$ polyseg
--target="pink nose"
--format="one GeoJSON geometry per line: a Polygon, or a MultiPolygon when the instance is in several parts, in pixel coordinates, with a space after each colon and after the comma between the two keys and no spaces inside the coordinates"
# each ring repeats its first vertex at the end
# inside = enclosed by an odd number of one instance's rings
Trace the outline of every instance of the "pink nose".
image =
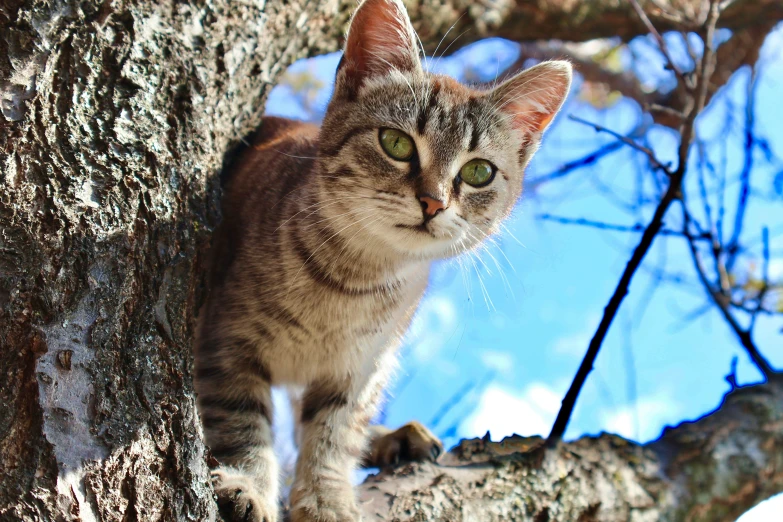
{"type": "Polygon", "coordinates": [[[426,216],[434,216],[437,212],[445,209],[446,205],[443,201],[427,196],[420,196],[419,198],[422,205],[423,210],[426,216]]]}

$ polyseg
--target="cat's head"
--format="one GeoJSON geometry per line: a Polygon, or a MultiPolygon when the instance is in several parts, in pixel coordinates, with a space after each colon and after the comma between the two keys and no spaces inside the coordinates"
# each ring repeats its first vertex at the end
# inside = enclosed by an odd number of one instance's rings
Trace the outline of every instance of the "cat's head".
{"type": "Polygon", "coordinates": [[[400,0],[365,0],[357,10],[350,25],[344,55],[338,67],[334,93],[322,126],[319,151],[324,190],[334,203],[329,213],[337,225],[396,253],[424,259],[447,257],[468,250],[496,231],[521,194],[525,167],[539,145],[541,135],[565,101],[571,82],[571,65],[562,61],[545,62],[520,73],[490,90],[474,90],[448,77],[426,73],[422,66],[419,41],[400,0]]]}

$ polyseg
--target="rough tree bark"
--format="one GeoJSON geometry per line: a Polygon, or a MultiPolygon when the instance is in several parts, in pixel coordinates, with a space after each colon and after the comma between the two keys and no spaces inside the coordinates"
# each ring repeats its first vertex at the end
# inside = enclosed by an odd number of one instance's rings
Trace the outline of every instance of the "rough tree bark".
{"type": "Polygon", "coordinates": [[[499,443],[484,439],[464,440],[437,464],[410,464],[370,478],[358,489],[366,520],[413,521],[425,520],[479,522],[499,521],[638,522],[678,521],[733,522],[752,505],[783,490],[783,377],[776,375],[769,383],[732,390],[715,412],[696,421],[666,429],[661,438],[643,447],[614,435],[603,434],[595,438],[585,437],[543,454],[530,450],[541,444],[542,438],[509,437],[499,443]]]}
{"type": "MultiPolygon", "coordinates": [[[[225,153],[259,122],[265,98],[279,73],[294,59],[337,49],[353,3],[347,0],[325,2],[268,0],[159,0],[1,0],[0,5],[0,393],[0,520],[209,520],[216,516],[193,398],[190,348],[194,319],[202,295],[201,274],[203,252],[219,216],[217,179],[225,153]]],[[[620,0],[535,2],[526,0],[489,2],[419,0],[409,2],[410,12],[430,51],[456,22],[444,46],[463,33],[458,45],[492,34],[528,39],[557,37],[577,41],[602,36],[632,36],[645,30],[620,0]]],[[[532,476],[553,481],[553,473],[576,468],[576,453],[596,456],[603,451],[621,483],[655,475],[630,468],[633,458],[654,467],[664,453],[633,448],[613,438],[582,442],[549,458],[532,476]]],[[[517,496],[516,481],[523,472],[515,457],[492,458],[504,488],[494,487],[490,496],[542,512],[546,496],[517,496]]],[[[727,27],[743,30],[758,22],[783,19],[781,3],[771,0],[737,1],[722,19],[727,27]]],[[[556,480],[565,493],[581,495],[583,486],[566,472],[556,480]]],[[[669,475],[667,499],[690,491],[669,475]]],[[[744,507],[761,498],[770,482],[737,501],[744,507]]],[[[604,489],[619,499],[631,498],[607,480],[604,489]]],[[[779,439],[759,439],[759,448],[779,449],[779,439]]],[[[390,504],[395,519],[411,519],[402,510],[396,500],[390,504]]],[[[647,2],[652,17],[667,27],[656,6],[647,2]]],[[[460,447],[454,459],[476,450],[468,442],[460,447]]],[[[697,10],[700,0],[671,1],[697,10]]],[[[472,505],[443,493],[455,507],[472,505]]],[[[484,473],[486,463],[464,473],[484,473]]],[[[437,478],[442,487],[453,478],[437,478]]]]}

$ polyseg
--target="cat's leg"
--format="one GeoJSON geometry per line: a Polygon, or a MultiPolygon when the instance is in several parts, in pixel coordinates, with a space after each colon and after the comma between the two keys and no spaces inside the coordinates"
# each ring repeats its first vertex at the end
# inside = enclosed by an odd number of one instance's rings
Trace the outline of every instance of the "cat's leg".
{"type": "Polygon", "coordinates": [[[379,372],[359,383],[355,379],[325,379],[314,382],[307,389],[301,401],[301,438],[295,480],[291,495],[291,522],[357,522],[360,518],[351,481],[352,473],[362,458],[366,445],[367,427],[375,411],[382,387],[386,382],[385,376],[379,372]]]}
{"type": "Polygon", "coordinates": [[[407,461],[422,461],[427,460],[436,461],[443,451],[443,446],[441,442],[428,428],[416,421],[411,421],[395,431],[380,425],[374,425],[369,427],[369,448],[362,462],[363,467],[384,467],[407,461]]]}
{"type": "Polygon", "coordinates": [[[197,358],[195,382],[198,394],[198,402],[206,440],[220,466],[212,472],[212,477],[221,515],[226,521],[277,522],[279,506],[279,471],[273,450],[271,385],[269,372],[259,359],[248,343],[220,341],[220,348],[205,356],[201,353],[197,358]]]}

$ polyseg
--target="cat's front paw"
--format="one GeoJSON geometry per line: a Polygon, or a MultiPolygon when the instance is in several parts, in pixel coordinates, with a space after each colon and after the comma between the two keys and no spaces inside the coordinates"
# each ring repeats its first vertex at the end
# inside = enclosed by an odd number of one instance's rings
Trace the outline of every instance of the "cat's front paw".
{"type": "Polygon", "coordinates": [[[344,488],[337,488],[327,490],[301,485],[295,487],[291,494],[291,522],[361,522],[361,515],[356,505],[352,488],[348,485],[344,488]]]}
{"type": "Polygon", "coordinates": [[[398,429],[376,438],[371,442],[370,449],[364,463],[365,467],[383,467],[395,465],[401,462],[420,461],[430,460],[434,462],[443,452],[443,444],[430,430],[418,422],[413,421],[398,429]]]}
{"type": "Polygon", "coordinates": [[[276,499],[268,499],[257,488],[251,475],[228,469],[221,468],[212,471],[212,480],[218,503],[219,513],[225,522],[278,522],[278,505],[276,499]]]}

